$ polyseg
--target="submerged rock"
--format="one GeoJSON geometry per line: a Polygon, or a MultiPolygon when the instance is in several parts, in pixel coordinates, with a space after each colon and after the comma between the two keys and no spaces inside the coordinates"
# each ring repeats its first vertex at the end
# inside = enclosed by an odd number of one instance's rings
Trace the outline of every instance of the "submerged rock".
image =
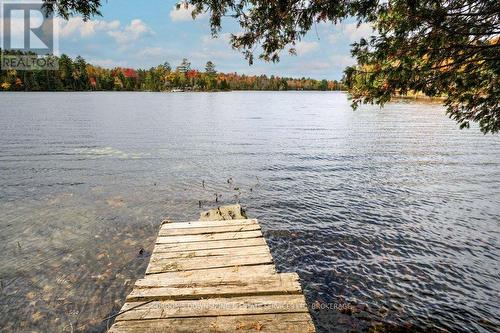
{"type": "Polygon", "coordinates": [[[113,208],[121,208],[125,206],[125,204],[123,198],[120,196],[115,196],[117,197],[112,197],[107,199],[106,201],[109,206],[113,208]]]}
{"type": "Polygon", "coordinates": [[[200,213],[200,221],[213,221],[221,220],[244,219],[248,219],[245,210],[238,203],[233,205],[219,206],[219,207],[200,213]]]}

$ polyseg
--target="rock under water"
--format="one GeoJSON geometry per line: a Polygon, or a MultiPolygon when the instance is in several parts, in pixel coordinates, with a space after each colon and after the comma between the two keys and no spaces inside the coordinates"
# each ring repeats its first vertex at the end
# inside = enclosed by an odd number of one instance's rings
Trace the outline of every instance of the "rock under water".
{"type": "Polygon", "coordinates": [[[200,213],[200,221],[210,221],[238,219],[248,219],[245,211],[240,204],[230,205],[220,206],[216,208],[200,213]]]}

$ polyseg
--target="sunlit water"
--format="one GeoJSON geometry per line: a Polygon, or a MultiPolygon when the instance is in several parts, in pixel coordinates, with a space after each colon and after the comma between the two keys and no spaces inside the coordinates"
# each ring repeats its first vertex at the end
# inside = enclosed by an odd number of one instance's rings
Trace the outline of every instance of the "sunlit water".
{"type": "Polygon", "coordinates": [[[242,202],[251,217],[259,218],[279,271],[298,271],[309,306],[350,304],[351,312],[334,308],[311,311],[319,332],[366,331],[370,329],[398,329],[402,331],[498,332],[500,312],[499,244],[500,186],[500,136],[481,135],[477,128],[460,131],[437,104],[395,102],[383,108],[369,107],[353,112],[343,93],[289,92],[234,92],[226,93],[0,93],[0,332],[104,332],[112,320],[102,320],[118,311],[136,279],[143,276],[161,218],[179,221],[198,218],[200,200],[205,208],[214,206],[215,194],[222,194],[222,203],[242,202]]]}

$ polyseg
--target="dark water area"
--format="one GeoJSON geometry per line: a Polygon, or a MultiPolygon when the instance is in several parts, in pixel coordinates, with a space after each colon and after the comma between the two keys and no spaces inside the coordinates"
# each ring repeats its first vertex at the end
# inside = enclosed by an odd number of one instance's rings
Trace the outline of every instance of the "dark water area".
{"type": "Polygon", "coordinates": [[[460,131],[439,104],[399,101],[382,108],[368,106],[353,112],[344,93],[316,92],[233,92],[225,93],[0,93],[0,332],[104,332],[111,321],[102,320],[118,311],[136,279],[143,276],[160,222],[164,217],[177,221],[198,219],[201,200],[204,209],[214,207],[216,194],[223,196],[218,204],[242,202],[251,217],[258,217],[279,271],[297,271],[318,332],[499,332],[500,322],[500,241],[500,136],[482,135],[477,128],[460,131]]]}

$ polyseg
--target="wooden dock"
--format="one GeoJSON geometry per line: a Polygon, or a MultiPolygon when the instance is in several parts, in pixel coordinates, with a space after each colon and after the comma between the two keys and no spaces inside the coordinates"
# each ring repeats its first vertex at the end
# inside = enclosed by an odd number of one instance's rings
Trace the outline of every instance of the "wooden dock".
{"type": "Polygon", "coordinates": [[[221,221],[198,221],[178,223],[163,223],[144,278],[137,280],[133,290],[128,296],[109,333],[196,332],[295,332],[306,333],[315,331],[296,273],[277,273],[268,247],[262,235],[260,225],[256,219],[241,219],[221,221]]]}

